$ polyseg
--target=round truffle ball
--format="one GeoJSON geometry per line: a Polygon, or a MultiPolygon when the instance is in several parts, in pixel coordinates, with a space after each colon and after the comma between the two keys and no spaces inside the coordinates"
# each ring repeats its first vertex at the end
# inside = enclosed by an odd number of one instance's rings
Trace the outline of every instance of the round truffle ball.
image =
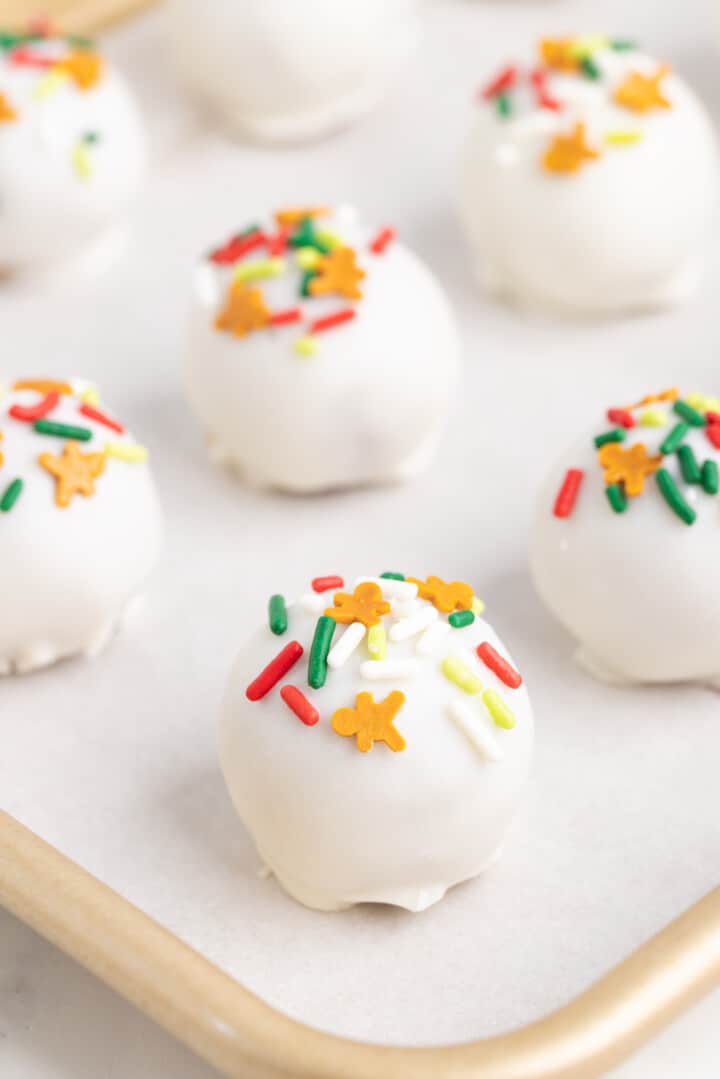
{"type": "Polygon", "coordinates": [[[138,593],[159,557],[162,530],[160,511],[146,459],[148,453],[98,399],[95,389],[79,380],[20,379],[0,398],[0,592],[3,598],[3,616],[0,620],[0,674],[24,673],[77,653],[94,655],[106,644],[130,600],[138,593]]]}
{"type": "Polygon", "coordinates": [[[171,0],[168,13],[171,40],[180,73],[191,88],[220,112],[232,129],[242,136],[264,141],[290,142],[316,139],[338,130],[377,105],[416,43],[419,23],[416,0],[365,0],[359,4],[338,3],[334,0],[306,0],[300,5],[281,0],[209,0],[200,11],[194,0],[171,0]]]}
{"type": "Polygon", "coordinates": [[[716,141],[707,112],[692,90],[668,66],[636,50],[630,42],[596,37],[542,41],[538,58],[530,64],[506,66],[482,89],[466,150],[463,177],[462,212],[480,274],[492,292],[519,304],[583,315],[607,315],[661,307],[685,298],[699,281],[706,235],[717,206],[718,170],[716,141]]]}
{"type": "Polygon", "coordinates": [[[720,457],[720,400],[695,393],[682,397],[673,389],[624,407],[598,411],[596,423],[577,441],[552,470],[540,496],[531,536],[530,558],[533,576],[541,598],[578,642],[577,660],[592,674],[604,681],[619,683],[719,682],[720,678],[720,577],[716,569],[720,510],[718,468],[720,457]]]}
{"type": "Polygon", "coordinates": [[[124,80],[110,67],[88,39],[0,32],[0,274],[44,266],[78,253],[110,225],[138,189],[145,163],[145,139],[139,114],[124,80]]]}
{"type": "Polygon", "coordinates": [[[237,468],[254,485],[304,492],[400,480],[416,474],[429,462],[445,423],[457,378],[459,346],[454,321],[444,292],[425,265],[385,227],[370,229],[357,222],[352,211],[303,208],[279,211],[273,221],[251,225],[205,257],[197,268],[185,378],[188,401],[201,421],[214,454],[237,468]]]}
{"type": "Polygon", "coordinates": [[[519,671],[504,645],[481,615],[482,605],[466,583],[381,577],[348,583],[321,580],[296,603],[286,605],[281,595],[270,599],[268,623],[254,634],[241,651],[231,675],[224,702],[220,743],[221,762],[230,795],[262,858],[286,891],[306,906],[337,911],[362,902],[389,903],[419,912],[441,899],[449,887],[482,873],[499,853],[528,775],[533,743],[533,719],[529,698],[519,671]]]}

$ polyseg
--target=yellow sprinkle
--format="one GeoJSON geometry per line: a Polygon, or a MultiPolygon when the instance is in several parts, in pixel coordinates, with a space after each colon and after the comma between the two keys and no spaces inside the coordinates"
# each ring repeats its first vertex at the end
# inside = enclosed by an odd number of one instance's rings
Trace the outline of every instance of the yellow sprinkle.
{"type": "Polygon", "coordinates": [[[484,612],[486,608],[486,604],[477,596],[473,596],[471,611],[478,617],[481,617],[484,612]]]}
{"type": "Polygon", "coordinates": [[[272,259],[252,261],[244,264],[237,268],[233,274],[233,281],[244,281],[254,279],[275,277],[281,275],[286,270],[286,263],[284,259],[280,258],[272,258],[272,259]]]}
{"type": "Polygon", "coordinates": [[[613,130],[605,133],[605,141],[610,144],[617,145],[627,145],[635,143],[643,139],[643,132],[639,130],[613,130]]]}
{"type": "Polygon", "coordinates": [[[306,336],[297,339],[294,346],[296,353],[302,356],[311,356],[315,354],[317,350],[317,343],[316,339],[310,336],[306,336]]]}
{"type": "Polygon", "coordinates": [[[368,634],[368,649],[371,659],[378,660],[383,660],[386,658],[387,646],[386,632],[382,622],[370,627],[368,634]]]}
{"type": "Polygon", "coordinates": [[[298,248],[296,255],[296,259],[297,263],[302,269],[307,270],[313,269],[317,266],[318,262],[321,257],[321,253],[316,248],[308,247],[298,248]]]}
{"type": "Polygon", "coordinates": [[[343,242],[340,236],[329,230],[321,229],[317,231],[317,236],[321,243],[333,249],[342,245],[343,242]]]}
{"type": "Polygon", "coordinates": [[[443,660],[441,666],[443,672],[447,678],[467,693],[471,694],[475,694],[480,692],[482,688],[482,682],[461,660],[453,656],[446,656],[443,660]]]}
{"type": "Polygon", "coordinates": [[[148,451],[144,446],[137,444],[131,444],[119,442],[107,442],[104,447],[106,455],[127,462],[134,463],[145,462],[148,458],[148,451]]]}
{"type": "Polygon", "coordinates": [[[46,99],[62,85],[68,81],[70,77],[66,71],[58,68],[54,68],[49,70],[47,74],[42,77],[37,84],[33,95],[35,99],[40,100],[46,99]]]}
{"type": "Polygon", "coordinates": [[[92,174],[92,166],[88,152],[87,146],[83,143],[79,143],[73,149],[71,155],[73,166],[77,175],[82,179],[89,179],[92,174]]]}
{"type": "Polygon", "coordinates": [[[100,405],[100,395],[98,389],[95,387],[89,387],[82,392],[81,397],[82,402],[94,406],[100,405]]]}
{"type": "Polygon", "coordinates": [[[606,35],[597,35],[586,35],[575,38],[569,46],[568,51],[570,55],[578,59],[582,59],[601,49],[608,47],[609,39],[606,35]]]}
{"type": "Polygon", "coordinates": [[[482,699],[495,724],[500,727],[509,730],[513,728],[516,724],[516,719],[514,714],[499,694],[493,690],[487,690],[483,695],[482,699]]]}
{"type": "Polygon", "coordinates": [[[665,426],[668,422],[667,414],[664,410],[657,408],[651,408],[644,411],[639,418],[639,423],[644,426],[651,426],[656,427],[665,426]]]}
{"type": "Polygon", "coordinates": [[[716,412],[720,411],[720,398],[704,395],[698,392],[694,392],[686,396],[685,400],[694,408],[701,412],[712,411],[716,412]]]}

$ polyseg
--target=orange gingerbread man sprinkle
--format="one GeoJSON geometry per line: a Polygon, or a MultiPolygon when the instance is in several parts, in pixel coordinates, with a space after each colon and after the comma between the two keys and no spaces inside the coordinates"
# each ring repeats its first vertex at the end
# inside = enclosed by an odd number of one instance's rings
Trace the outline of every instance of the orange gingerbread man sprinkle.
{"type": "Polygon", "coordinates": [[[309,289],[312,295],[316,296],[337,293],[349,299],[362,299],[362,293],[358,286],[365,276],[365,272],[357,266],[355,250],[348,247],[338,247],[328,254],[320,258],[317,264],[317,275],[311,279],[309,289]]]}
{"type": "Polygon", "coordinates": [[[96,54],[82,51],[71,54],[58,62],[54,70],[64,71],[75,83],[78,89],[85,91],[92,89],[101,79],[103,72],[103,59],[96,54]]]}
{"type": "Polygon", "coordinates": [[[332,729],[338,734],[347,737],[356,736],[357,749],[364,753],[371,751],[375,742],[383,742],[394,752],[403,751],[406,747],[405,739],[394,726],[394,720],[405,701],[405,695],[397,690],[390,693],[383,701],[376,703],[369,691],[357,694],[355,708],[341,708],[333,714],[331,722],[332,729]]]}
{"type": "Polygon", "coordinates": [[[330,212],[330,208],[326,206],[319,206],[315,207],[308,207],[288,208],[277,211],[274,216],[277,224],[281,227],[286,227],[300,224],[305,218],[315,218],[323,216],[327,216],[330,212]]]}
{"type": "Polygon", "coordinates": [[[615,102],[636,112],[644,113],[656,108],[668,109],[672,108],[672,104],[664,95],[660,84],[670,71],[669,65],[662,64],[653,76],[649,76],[637,71],[630,72],[625,79],[616,89],[614,95],[615,102]]]}
{"type": "Polygon", "coordinates": [[[625,407],[629,410],[631,410],[653,404],[677,400],[679,396],[679,389],[674,386],[657,394],[650,394],[645,396],[641,399],[633,404],[625,407]]]}
{"type": "Polygon", "coordinates": [[[605,482],[609,485],[623,482],[626,495],[633,497],[641,495],[644,489],[645,479],[657,471],[662,466],[662,456],[649,457],[644,444],[638,443],[627,449],[617,443],[607,443],[598,451],[598,459],[605,471],[605,482]]]}
{"type": "Polygon", "coordinates": [[[70,441],[65,444],[62,456],[57,456],[48,452],[41,454],[38,459],[40,465],[56,478],[56,492],[55,499],[58,506],[64,508],[69,506],[74,495],[92,496],[95,492],[95,479],[104,472],[106,465],[106,456],[102,453],[82,453],[77,443],[70,441]]]}
{"type": "Polygon", "coordinates": [[[18,118],[18,114],[12,107],[6,96],[0,92],[0,123],[8,123],[16,121],[18,118]]]}
{"type": "Polygon", "coordinates": [[[334,607],[325,610],[325,615],[334,618],[338,624],[349,624],[353,622],[360,622],[369,628],[379,623],[382,616],[389,613],[391,604],[383,599],[381,587],[373,582],[363,582],[356,586],[353,594],[339,592],[334,595],[334,607]]]}
{"type": "Polygon", "coordinates": [[[407,581],[417,584],[419,596],[431,602],[442,613],[450,613],[455,610],[466,610],[472,608],[473,600],[473,588],[465,582],[444,582],[441,578],[434,576],[429,576],[425,582],[408,576],[407,581]]]}
{"type": "Polygon", "coordinates": [[[234,281],[230,287],[224,307],[216,316],[215,325],[217,329],[229,332],[238,337],[242,337],[267,325],[270,318],[270,312],[265,303],[262,290],[256,287],[250,287],[241,281],[234,281]]]}
{"type": "Polygon", "coordinates": [[[559,134],[553,138],[543,158],[543,165],[548,171],[562,173],[577,173],[585,162],[597,159],[601,156],[599,152],[587,145],[585,138],[585,125],[578,121],[573,132],[569,134],[559,134]]]}
{"type": "Polygon", "coordinates": [[[575,41],[571,38],[544,38],[539,43],[539,55],[544,64],[555,69],[565,71],[575,71],[580,69],[580,59],[573,47],[575,41]]]}

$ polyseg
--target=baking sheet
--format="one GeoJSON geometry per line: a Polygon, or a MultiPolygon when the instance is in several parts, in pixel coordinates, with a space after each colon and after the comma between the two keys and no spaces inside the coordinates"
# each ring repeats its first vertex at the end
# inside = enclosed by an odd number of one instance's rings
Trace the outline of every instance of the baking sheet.
{"type": "Polygon", "coordinates": [[[165,59],[160,15],[112,37],[109,49],[136,78],[155,140],[156,168],[130,218],[124,254],[100,279],[73,270],[33,288],[17,284],[0,293],[3,372],[78,373],[98,381],[109,404],[150,447],[169,525],[166,554],[132,626],[95,663],[72,663],[32,677],[1,682],[1,805],[275,1005],[316,1026],[359,1037],[413,1044],[472,1038],[524,1023],[566,1000],[711,887],[720,878],[720,736],[718,696],[702,689],[621,690],[597,686],[570,664],[571,642],[542,610],[527,579],[525,539],[534,491],[558,450],[607,403],[672,383],[719,392],[718,333],[714,313],[720,273],[716,237],[710,237],[711,273],[698,299],[677,312],[620,323],[563,323],[517,315],[477,296],[454,207],[457,162],[473,90],[486,73],[538,32],[606,27],[641,38],[650,52],[671,57],[720,115],[720,72],[712,33],[714,5],[691,0],[680,15],[638,0],[629,14],[619,2],[494,4],[441,0],[427,6],[428,27],[420,56],[382,112],[328,143],[290,152],[235,147],[186,102],[176,103],[165,59]],[[225,794],[215,758],[215,722],[223,681],[239,642],[263,614],[269,590],[294,595],[318,572],[362,573],[390,567],[467,578],[487,602],[489,616],[518,659],[533,697],[539,729],[535,774],[502,862],[481,880],[461,887],[424,915],[370,908],[329,916],[303,910],[258,874],[258,862],[225,794]],[[180,397],[178,378],[192,265],[196,253],[266,207],[315,198],[356,203],[370,221],[395,223],[404,239],[429,261],[450,291],[465,339],[465,382],[447,438],[430,473],[408,487],[300,500],[246,490],[206,461],[199,432],[180,397]]]}

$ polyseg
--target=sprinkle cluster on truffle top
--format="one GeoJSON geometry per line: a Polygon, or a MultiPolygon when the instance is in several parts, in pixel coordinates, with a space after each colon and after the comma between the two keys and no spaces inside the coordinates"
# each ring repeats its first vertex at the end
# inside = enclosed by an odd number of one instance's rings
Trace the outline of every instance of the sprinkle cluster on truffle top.
{"type": "MultiPolygon", "coordinates": [[[[0,139],[31,114],[36,112],[55,96],[69,93],[86,94],[100,84],[104,75],[104,62],[91,39],[77,35],[63,35],[54,31],[46,20],[34,20],[25,31],[0,29],[0,139]],[[32,77],[32,86],[29,95],[24,88],[21,96],[17,82],[20,75],[32,77]]],[[[100,141],[100,133],[94,129],[79,133],[70,150],[70,164],[77,178],[82,181],[90,180],[93,174],[93,149],[100,141]]]]}
{"type": "Polygon", "coordinates": [[[636,123],[605,130],[601,139],[590,139],[585,122],[577,118],[562,126],[563,115],[579,103],[574,94],[570,94],[568,81],[551,80],[554,73],[607,88],[607,102],[628,111],[629,119],[657,110],[668,110],[673,107],[663,83],[671,68],[663,63],[651,74],[632,68],[624,73],[618,82],[604,70],[603,53],[632,53],[636,47],[633,42],[601,35],[592,36],[542,39],[538,47],[538,64],[528,69],[507,65],[478,93],[482,101],[492,104],[501,118],[509,118],[515,114],[518,98],[528,93],[533,109],[549,117],[555,116],[558,120],[548,132],[548,140],[540,161],[546,171],[557,174],[576,174],[586,165],[601,159],[607,149],[620,148],[641,142],[644,132],[636,123]]]}
{"type": "MultiPolygon", "coordinates": [[[[617,514],[625,514],[632,500],[642,495],[652,480],[672,512],[687,525],[695,524],[697,514],[667,466],[671,458],[676,458],[680,476],[686,485],[700,489],[710,496],[718,495],[720,484],[716,454],[700,461],[686,438],[693,429],[703,430],[710,447],[720,451],[720,399],[693,392],[683,398],[675,387],[660,393],[646,396],[631,405],[609,408],[605,414],[612,427],[598,433],[593,439],[599,466],[603,473],[608,506],[617,514]],[[643,426],[657,444],[656,452],[649,452],[644,441],[625,447],[628,430],[643,426]]],[[[581,492],[585,471],[574,468],[568,470],[554,503],[553,512],[557,518],[570,518],[581,492]]]]}
{"type": "Polygon", "coordinates": [[[146,448],[125,439],[125,426],[101,408],[98,390],[87,383],[41,379],[24,379],[15,382],[9,392],[0,387],[0,513],[8,513],[15,507],[22,494],[27,477],[16,473],[9,439],[5,439],[5,431],[12,433],[12,426],[20,423],[37,434],[38,451],[37,464],[54,487],[55,503],[61,509],[70,507],[76,495],[90,497],[95,493],[96,483],[104,473],[109,457],[129,464],[147,461],[148,453],[146,448]],[[66,418],[68,404],[76,415],[71,423],[59,420],[58,413],[62,410],[66,418]],[[82,444],[91,444],[90,452],[81,451],[82,444]],[[4,472],[13,478],[3,483],[1,477],[4,472]],[[52,452],[57,448],[57,439],[62,443],[62,452],[52,452]]]}
{"type": "MultiPolygon", "coordinates": [[[[343,214],[325,205],[281,209],[275,213],[273,224],[268,228],[255,223],[236,233],[208,255],[208,262],[222,276],[225,289],[223,303],[213,319],[216,330],[242,338],[259,331],[266,332],[304,324],[304,333],[295,340],[295,351],[302,356],[311,356],[318,350],[317,336],[347,324],[357,316],[357,303],[363,299],[363,282],[370,270],[372,259],[383,255],[395,237],[395,230],[385,226],[371,239],[366,251],[360,251],[346,242],[337,230],[334,218],[341,219],[343,214]],[[297,304],[272,311],[260,282],[293,274],[296,284],[297,304]],[[337,306],[319,317],[313,314],[314,300],[337,299],[337,306]],[[332,228],[326,220],[333,217],[332,228]]],[[[352,217],[355,212],[345,210],[352,217]]]]}
{"type": "MultiPolygon", "coordinates": [[[[483,641],[467,655],[453,650],[452,632],[473,624],[485,608],[466,582],[447,582],[433,575],[424,581],[389,571],[375,578],[359,578],[350,591],[339,576],[318,577],[312,581],[312,592],[300,599],[298,607],[317,618],[308,656],[306,680],[311,690],[318,691],[361,647],[366,651],[359,664],[359,677],[368,682],[402,683],[421,674],[423,663],[438,663],[449,685],[448,714],[483,760],[494,762],[503,758],[502,731],[512,731],[517,720],[504,695],[520,688],[523,678],[489,641],[483,641]],[[393,657],[393,644],[415,641],[415,657],[393,657]],[[492,673],[505,689],[503,693],[483,685],[483,671],[492,673]],[[334,640],[338,625],[346,627],[338,640],[334,640]]],[[[406,698],[401,689],[395,688],[379,702],[370,692],[362,692],[330,716],[331,729],[340,736],[354,738],[357,749],[366,754],[376,742],[382,742],[395,753],[404,750],[407,744],[402,726],[402,711],[406,698]]],[[[291,640],[245,689],[248,700],[255,702],[269,695],[302,658],[306,649],[298,640],[291,640]]],[[[279,695],[292,713],[307,726],[315,726],[321,719],[317,706],[298,685],[284,684],[279,695]]],[[[268,609],[269,630],[278,637],[287,634],[289,625],[289,611],[283,596],[277,594],[270,597],[268,609]]]]}

